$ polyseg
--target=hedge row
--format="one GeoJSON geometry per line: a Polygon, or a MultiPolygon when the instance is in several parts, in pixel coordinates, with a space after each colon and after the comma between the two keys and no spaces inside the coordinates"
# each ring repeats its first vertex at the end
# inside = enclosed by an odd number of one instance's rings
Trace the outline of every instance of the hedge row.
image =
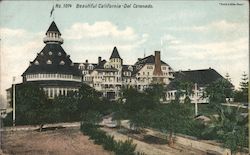
{"type": "Polygon", "coordinates": [[[97,144],[102,145],[105,150],[112,151],[117,155],[144,155],[146,154],[142,153],[135,152],[136,144],[133,144],[131,138],[130,140],[122,141],[116,141],[114,140],[114,136],[107,135],[104,131],[100,130],[97,126],[89,123],[81,123],[81,131],[84,135],[88,135],[90,139],[94,140],[94,143],[97,144]]]}

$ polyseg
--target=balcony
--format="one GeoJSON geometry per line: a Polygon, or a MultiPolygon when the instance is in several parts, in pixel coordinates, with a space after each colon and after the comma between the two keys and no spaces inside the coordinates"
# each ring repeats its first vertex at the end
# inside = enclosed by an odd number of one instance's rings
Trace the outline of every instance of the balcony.
{"type": "Polygon", "coordinates": [[[46,37],[43,39],[44,43],[51,42],[58,42],[62,44],[63,44],[64,40],[62,38],[58,38],[57,36],[57,38],[51,37],[46,37]]]}

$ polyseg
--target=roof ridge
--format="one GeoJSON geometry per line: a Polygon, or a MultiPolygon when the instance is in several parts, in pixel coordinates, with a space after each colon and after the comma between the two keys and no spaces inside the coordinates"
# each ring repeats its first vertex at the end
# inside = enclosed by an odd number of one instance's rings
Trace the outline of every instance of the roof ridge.
{"type": "Polygon", "coordinates": [[[178,71],[175,72],[188,72],[201,71],[206,71],[210,70],[215,71],[213,68],[210,68],[206,69],[200,69],[192,70],[178,71]]]}

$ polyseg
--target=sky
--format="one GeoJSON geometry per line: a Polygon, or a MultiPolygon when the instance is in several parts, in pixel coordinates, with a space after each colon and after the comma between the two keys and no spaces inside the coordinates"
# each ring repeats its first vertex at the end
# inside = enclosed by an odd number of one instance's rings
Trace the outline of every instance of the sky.
{"type": "Polygon", "coordinates": [[[170,65],[175,71],[184,70],[207,69],[210,67],[214,69],[224,76],[229,73],[232,83],[238,88],[241,76],[245,71],[248,75],[249,67],[249,44],[249,5],[247,1],[164,1],[159,0],[151,1],[144,0],[130,1],[123,0],[95,1],[69,1],[71,0],[55,1],[0,1],[0,33],[1,41],[0,45],[1,83],[1,95],[5,97],[5,90],[10,87],[14,76],[16,77],[16,84],[22,81],[21,75],[45,45],[42,40],[51,22],[55,21],[61,33],[64,40],[63,48],[70,56],[72,62],[83,62],[87,59],[91,62],[96,63],[99,56],[107,60],[110,56],[113,48],[116,46],[125,64],[134,64],[138,58],[153,54],[155,50],[161,50],[161,59],[170,65]],[[76,8],[76,4],[118,4],[122,6],[131,4],[132,8],[76,8]],[[49,16],[53,6],[58,4],[62,6],[66,3],[68,7],[55,8],[52,18],[49,16]],[[154,8],[133,8],[133,4],[142,5],[150,5],[154,8]]]}

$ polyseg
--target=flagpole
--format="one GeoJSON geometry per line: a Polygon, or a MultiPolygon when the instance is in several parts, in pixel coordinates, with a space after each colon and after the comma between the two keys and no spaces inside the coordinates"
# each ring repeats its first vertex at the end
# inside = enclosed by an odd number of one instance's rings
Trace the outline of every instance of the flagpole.
{"type": "Polygon", "coordinates": [[[198,94],[197,89],[197,83],[195,83],[195,92],[194,90],[195,96],[195,116],[199,115],[198,114],[198,96],[197,92],[198,94]]]}
{"type": "Polygon", "coordinates": [[[55,16],[54,18],[55,12],[54,8],[55,9],[54,7],[56,5],[54,4],[54,0],[53,1],[53,21],[55,21],[55,16]]]}
{"type": "Polygon", "coordinates": [[[54,3],[52,9],[50,12],[50,19],[53,14],[53,20],[55,20],[54,15],[54,3]]]}
{"type": "Polygon", "coordinates": [[[54,18],[55,13],[54,8],[54,0],[53,1],[53,21],[55,21],[55,16],[54,18]]]}
{"type": "Polygon", "coordinates": [[[53,12],[53,21],[55,21],[54,14],[53,12]]]}
{"type": "Polygon", "coordinates": [[[15,115],[15,77],[13,77],[13,126],[15,126],[15,118],[16,120],[15,115]]]}

